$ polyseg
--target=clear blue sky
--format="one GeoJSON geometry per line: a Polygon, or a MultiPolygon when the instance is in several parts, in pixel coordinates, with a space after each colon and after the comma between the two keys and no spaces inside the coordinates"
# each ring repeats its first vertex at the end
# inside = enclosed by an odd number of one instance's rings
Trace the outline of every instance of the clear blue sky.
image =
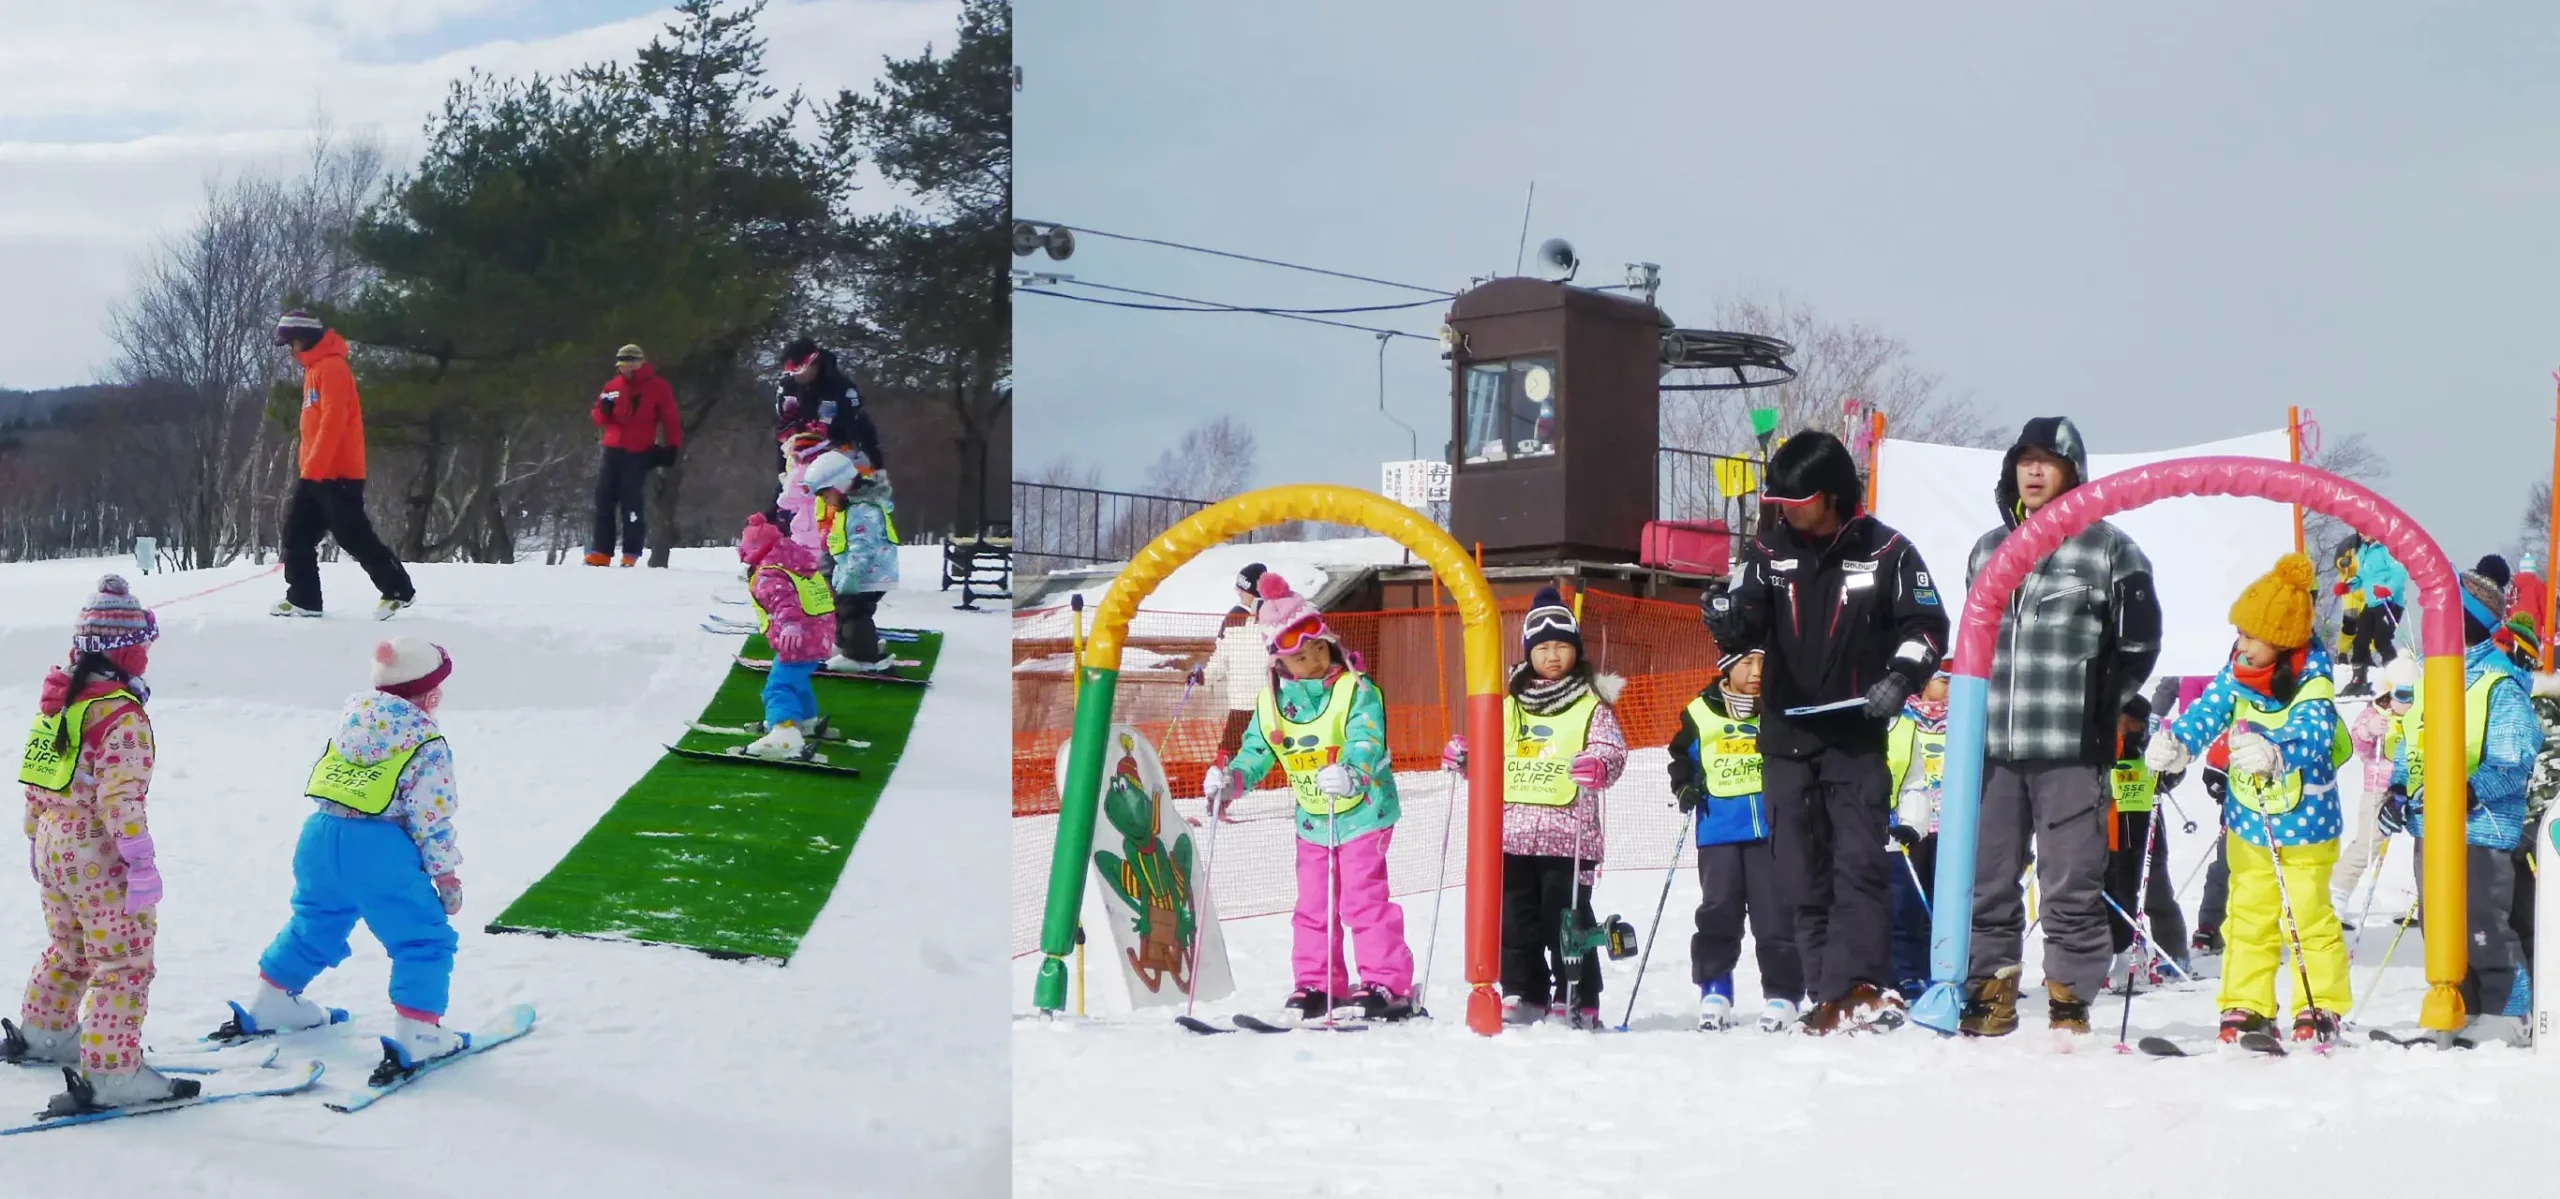
{"type": "MultiPolygon", "coordinates": [[[[2560,119],[2560,10],[2514,3],[2462,7],[2379,2],[2137,5],[1660,2],[1565,5],[1517,0],[1306,0],[1275,6],[1128,0],[1018,0],[1017,203],[1021,215],[1209,245],[1448,288],[1511,265],[1527,182],[1539,183],[1530,237],[1570,236],[1599,282],[1633,259],[1663,263],[1667,311],[1702,314],[1724,296],[1779,292],[1894,333],[2004,426],[2049,412],[2072,415],[2097,451],[2163,448],[2280,426],[2287,403],[2308,405],[2332,439],[2360,431],[2381,444],[2395,470],[2384,487],[2464,562],[2511,539],[2528,485],[2548,469],[2560,340],[2560,164],[2548,149],[2560,119]]],[[[1104,463],[1108,482],[1127,486],[1190,423],[1223,413],[1251,421],[1264,447],[1263,481],[1377,482],[1376,462],[1405,454],[1406,434],[1375,414],[1377,345],[1369,336],[1258,317],[1142,314],[1023,295],[1016,304],[1019,471],[1063,455],[1104,463]]],[[[1341,306],[1413,297],[1089,238],[1063,270],[1088,280],[1238,303],[1341,306]]],[[[1387,349],[1389,403],[1438,453],[1448,394],[1436,348],[1401,342],[1387,349]]],[[[1430,334],[1439,309],[1357,320],[1430,334]]]]}

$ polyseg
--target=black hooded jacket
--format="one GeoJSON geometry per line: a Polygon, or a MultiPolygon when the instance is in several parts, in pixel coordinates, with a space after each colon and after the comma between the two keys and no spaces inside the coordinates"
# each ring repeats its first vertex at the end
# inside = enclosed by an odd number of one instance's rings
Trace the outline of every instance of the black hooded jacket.
{"type": "Polygon", "coordinates": [[[843,371],[833,351],[821,349],[818,374],[807,385],[786,373],[778,385],[775,407],[777,431],[812,423],[825,424],[831,445],[850,446],[861,452],[875,470],[889,470],[876,430],[863,405],[858,389],[843,371]]]}

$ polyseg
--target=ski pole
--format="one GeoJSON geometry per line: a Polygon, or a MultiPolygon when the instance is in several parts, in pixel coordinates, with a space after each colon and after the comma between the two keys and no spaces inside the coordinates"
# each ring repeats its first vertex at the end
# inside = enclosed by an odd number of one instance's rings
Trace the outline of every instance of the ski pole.
{"type": "MultiPolygon", "coordinates": [[[[2129,961],[2120,1026],[2118,1049],[2123,1049],[2128,1044],[2132,998],[2136,987],[2136,978],[2150,950],[2156,947],[2156,935],[2147,935],[2144,926],[2118,908],[2119,917],[2126,922],[2131,941],[2144,949],[2129,961]]],[[[2136,894],[2136,910],[2146,914],[2152,853],[2159,840],[2160,813],[2156,808],[2145,816],[2146,833],[2136,894]]],[[[2109,896],[2110,906],[2114,906],[2113,897],[2109,896]]]]}
{"type": "Polygon", "coordinates": [[[1933,919],[1933,910],[1928,897],[1927,888],[1921,879],[1908,847],[1897,843],[1894,850],[1903,860],[1907,871],[1914,884],[1924,911],[1924,915],[1933,919]]]}
{"type": "Polygon", "coordinates": [[[2362,935],[2380,888],[2379,869],[2386,859],[2392,840],[2387,834],[2378,841],[2375,851],[2371,854],[2365,871],[2366,895],[2364,904],[2358,915],[2353,936],[2348,943],[2349,961],[2360,944],[2362,935]]]}
{"type": "MultiPolygon", "coordinates": [[[[1568,1022],[1572,1021],[1578,1012],[1577,1004],[1580,987],[1580,963],[1589,950],[1580,946],[1580,883],[1579,876],[1584,838],[1584,824],[1577,812],[1574,817],[1575,831],[1574,849],[1567,881],[1567,901],[1562,918],[1563,936],[1559,936],[1558,967],[1566,976],[1556,980],[1565,996],[1568,1022]],[[1569,955],[1563,951],[1567,943],[1583,950],[1581,955],[1569,955]],[[1564,940],[1565,935],[1574,938],[1569,942],[1564,940]]],[[[1573,806],[1579,807],[1585,792],[1578,786],[1573,806]]]]}
{"type": "Polygon", "coordinates": [[[1668,894],[1678,871],[1682,851],[1686,846],[1692,830],[1689,822],[1685,820],[1679,824],[1679,836],[1676,840],[1655,914],[1640,956],[1638,973],[1631,984],[1626,1012],[1618,1028],[1620,1032],[1628,1031],[1636,1001],[1667,903],[1668,894]]]}
{"type": "MultiPolygon", "coordinates": [[[[1207,842],[1207,859],[1202,868],[1198,886],[1193,890],[1195,922],[1190,949],[1190,987],[1185,1006],[1185,1016],[1190,1017],[1195,1010],[1200,983],[1199,966],[1207,929],[1206,921],[1199,919],[1207,910],[1210,883],[1217,859],[1216,843],[1219,828],[1225,821],[1212,812],[1207,842]]],[[[1225,763],[1217,763],[1214,768],[1223,771],[1231,770],[1225,763]]],[[[1233,776],[1229,773],[1228,784],[1233,786],[1233,776]]]]}
{"type": "MultiPolygon", "coordinates": [[[[2189,971],[2179,966],[2175,958],[2166,953],[2154,938],[2137,927],[2135,931],[2136,941],[2149,956],[2158,958],[2185,981],[2191,983],[2197,981],[2189,971]]],[[[2120,904],[2102,892],[2102,896],[2110,908],[2121,917],[2127,917],[2127,923],[2132,923],[2120,904]]]]}
{"type": "Polygon", "coordinates": [[[2408,928],[2417,921],[2420,910],[2420,900],[2414,900],[2388,945],[2383,959],[2377,966],[2366,989],[2360,992],[2352,999],[2347,1013],[2342,1015],[2340,1023],[2344,1027],[2365,996],[2370,994],[2378,987],[2383,974],[2408,928]]]}
{"type": "Polygon", "coordinates": [[[1464,774],[1452,774],[1440,853],[1438,872],[1435,876],[1433,912],[1422,980],[1414,989],[1411,1000],[1414,1014],[1420,1017],[1429,1017],[1423,1002],[1436,957],[1437,936],[1446,884],[1446,863],[1454,825],[1457,819],[1458,785],[1464,774]]]}
{"type": "Polygon", "coordinates": [[[2259,813],[2268,844],[2272,868],[2275,869],[2281,921],[2296,962],[2300,992],[2299,1000],[2304,1008],[2314,1011],[2318,1010],[2301,942],[2298,922],[2289,898],[2289,887],[2284,877],[2279,849],[2275,843],[2276,833],[2272,817],[2261,807],[2259,813]]]}
{"type": "Polygon", "coordinates": [[[2198,829],[2197,823],[2184,812],[2182,805],[2178,804],[2172,792],[2161,792],[2160,797],[2166,799],[2171,807],[2177,814],[2182,823],[2182,831],[2188,834],[2194,834],[2198,829]]]}
{"type": "MultiPolygon", "coordinates": [[[[1341,797],[1327,794],[1326,799],[1328,832],[1327,861],[1327,907],[1323,997],[1328,1004],[1323,1025],[1330,1027],[1334,1025],[1333,1007],[1340,999],[1332,990],[1336,976],[1336,966],[1342,959],[1342,931],[1338,924],[1338,856],[1340,845],[1338,837],[1338,813],[1341,797]]],[[[1338,765],[1340,745],[1328,746],[1327,766],[1338,765]]],[[[1346,969],[1340,980],[1347,986],[1350,980],[1346,969]]]]}

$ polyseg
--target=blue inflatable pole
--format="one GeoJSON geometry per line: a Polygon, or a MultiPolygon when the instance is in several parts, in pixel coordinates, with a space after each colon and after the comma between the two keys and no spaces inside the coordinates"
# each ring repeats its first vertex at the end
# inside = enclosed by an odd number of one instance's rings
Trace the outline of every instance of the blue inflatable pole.
{"type": "Polygon", "coordinates": [[[1959,1030],[1969,956],[1987,709],[1987,679],[1958,672],[1950,677],[1946,743],[1931,917],[1930,986],[1910,1012],[1911,1021],[1950,1036],[1959,1030]]]}

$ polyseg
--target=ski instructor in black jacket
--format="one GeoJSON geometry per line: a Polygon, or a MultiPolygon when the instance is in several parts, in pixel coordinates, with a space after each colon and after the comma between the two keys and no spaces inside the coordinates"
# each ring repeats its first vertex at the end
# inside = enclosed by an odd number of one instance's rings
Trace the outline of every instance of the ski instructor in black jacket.
{"type": "Polygon", "coordinates": [[[1837,437],[1809,430],[1789,438],[1768,461],[1765,500],[1783,516],[1738,550],[1730,579],[1709,584],[1700,598],[1705,622],[1720,651],[1765,650],[1758,746],[1764,759],[1763,784],[1787,892],[1797,910],[1797,939],[1814,1004],[1802,1021],[1809,1033],[1903,1023],[1903,1001],[1889,989],[1892,899],[1889,883],[1890,772],[1886,760],[1886,727],[1934,671],[1948,643],[1949,618],[1916,547],[1860,509],[1863,490],[1854,461],[1837,437]]]}

